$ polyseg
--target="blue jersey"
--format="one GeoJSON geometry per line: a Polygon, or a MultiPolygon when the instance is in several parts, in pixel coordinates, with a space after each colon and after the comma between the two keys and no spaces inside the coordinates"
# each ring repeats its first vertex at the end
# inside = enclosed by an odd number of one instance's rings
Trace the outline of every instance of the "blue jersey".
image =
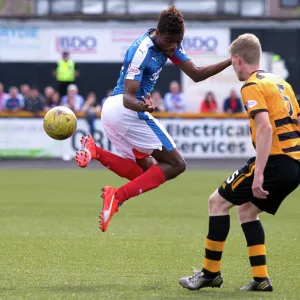
{"type": "MultiPolygon", "coordinates": [[[[152,40],[150,37],[150,32],[154,29],[150,29],[143,35],[136,40],[129,48],[126,53],[120,73],[120,76],[116,86],[111,96],[125,93],[124,92],[124,83],[125,79],[140,81],[140,85],[136,96],[140,100],[143,95],[145,98],[147,93],[151,93],[155,85],[160,73],[168,58],[161,52],[156,49],[152,40]]],[[[174,54],[170,60],[176,65],[191,59],[186,54],[181,44],[176,50],[174,54]]]]}

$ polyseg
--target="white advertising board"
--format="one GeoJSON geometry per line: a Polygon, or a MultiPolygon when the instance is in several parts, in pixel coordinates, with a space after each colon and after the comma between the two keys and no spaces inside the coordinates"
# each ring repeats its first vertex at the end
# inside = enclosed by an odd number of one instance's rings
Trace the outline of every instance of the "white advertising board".
{"type": "Polygon", "coordinates": [[[32,61],[45,61],[49,56],[50,52],[48,34],[49,30],[35,26],[25,26],[21,24],[14,26],[0,26],[0,61],[25,61],[23,62],[32,61]]]}
{"type": "MultiPolygon", "coordinates": [[[[188,55],[226,55],[228,52],[228,48],[230,41],[230,30],[225,28],[217,28],[219,29],[211,28],[206,29],[200,28],[202,29],[186,29],[185,35],[182,43],[185,50],[188,55]]],[[[100,34],[108,40],[102,39],[104,46],[104,54],[105,60],[112,62],[122,62],[127,49],[138,37],[146,32],[149,28],[138,29],[125,28],[121,29],[114,29],[102,30],[100,34]]]]}
{"type": "MultiPolygon", "coordinates": [[[[12,61],[55,62],[60,58],[63,51],[69,51],[73,59],[77,62],[122,62],[127,49],[138,37],[146,32],[149,28],[141,26],[137,29],[132,27],[118,27],[106,28],[100,27],[97,23],[92,27],[75,27],[70,24],[59,27],[56,23],[47,23],[47,26],[30,26],[26,23],[21,22],[12,24],[0,25],[0,61],[12,61]]],[[[223,55],[227,54],[230,40],[230,30],[227,28],[187,28],[184,37],[183,44],[188,55],[223,55]]]]}
{"type": "MultiPolygon", "coordinates": [[[[161,119],[160,122],[167,130],[173,138],[179,150],[185,158],[248,158],[255,155],[249,133],[248,119],[161,119]]],[[[78,119],[78,128],[75,134],[67,140],[63,141],[56,141],[47,136],[43,129],[43,124],[42,119],[0,119],[0,157],[61,157],[65,156],[74,157],[76,151],[78,147],[80,139],[83,135],[89,134],[88,125],[84,119],[78,119]]],[[[95,139],[98,145],[110,151],[116,152],[104,133],[101,123],[101,119],[96,121],[96,129],[95,139]]]]}

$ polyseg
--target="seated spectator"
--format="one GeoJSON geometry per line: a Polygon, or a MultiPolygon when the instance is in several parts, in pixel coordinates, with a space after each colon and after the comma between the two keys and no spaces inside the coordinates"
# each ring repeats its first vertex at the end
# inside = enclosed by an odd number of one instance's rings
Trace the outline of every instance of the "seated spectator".
{"type": "Polygon", "coordinates": [[[106,96],[103,98],[102,99],[100,105],[101,103],[101,106],[102,108],[106,100],[110,95],[113,91],[113,89],[108,89],[106,92],[106,96]]]}
{"type": "Polygon", "coordinates": [[[160,92],[155,90],[155,91],[152,92],[151,100],[152,98],[152,103],[155,107],[155,112],[164,112],[165,110],[165,108],[162,97],[160,93],[160,92]]]}
{"type": "Polygon", "coordinates": [[[4,102],[8,97],[8,93],[7,95],[4,91],[4,86],[1,82],[0,85],[0,111],[2,111],[4,107],[4,102]]]}
{"type": "Polygon", "coordinates": [[[3,106],[5,111],[9,111],[16,112],[22,110],[23,106],[23,103],[18,96],[19,91],[17,87],[11,87],[9,90],[9,95],[4,101],[3,106]]]}
{"type": "Polygon", "coordinates": [[[236,92],[233,90],[231,90],[229,97],[225,99],[224,104],[224,109],[223,107],[224,112],[229,113],[234,113],[243,112],[244,109],[243,108],[242,104],[241,99],[237,97],[236,92]]]}
{"type": "Polygon", "coordinates": [[[44,93],[45,102],[46,106],[50,107],[52,104],[52,99],[55,92],[55,91],[51,86],[47,86],[46,88],[45,86],[44,93]]]}
{"type": "Polygon", "coordinates": [[[96,94],[94,92],[90,92],[87,97],[86,101],[82,108],[82,112],[86,112],[86,119],[88,123],[90,131],[90,135],[93,137],[94,137],[95,129],[95,121],[97,117],[96,113],[101,112],[101,106],[97,104],[96,98],[96,94]]]}
{"type": "Polygon", "coordinates": [[[200,107],[200,112],[206,113],[209,112],[216,112],[217,110],[217,102],[215,100],[214,94],[212,92],[208,92],[200,107]]]}
{"type": "Polygon", "coordinates": [[[45,103],[44,99],[42,95],[40,95],[39,90],[36,88],[38,87],[32,87],[30,91],[29,96],[25,97],[25,104],[24,109],[31,112],[36,113],[40,112],[44,110],[45,103]]]}
{"type": "Polygon", "coordinates": [[[183,112],[185,111],[186,101],[184,96],[183,93],[180,92],[180,87],[178,82],[174,81],[173,80],[170,84],[169,88],[170,92],[166,93],[164,99],[166,110],[168,112],[183,112]]]}
{"type": "Polygon", "coordinates": [[[84,103],[84,98],[80,95],[78,93],[78,87],[74,84],[70,84],[67,89],[67,95],[63,96],[61,100],[61,105],[66,106],[75,112],[81,111],[82,107],[84,103]]]}
{"type": "Polygon", "coordinates": [[[90,92],[87,97],[86,101],[83,106],[82,109],[83,112],[89,112],[94,113],[101,112],[101,105],[97,104],[96,98],[96,94],[94,92],[90,92]]]}
{"type": "Polygon", "coordinates": [[[20,87],[20,98],[24,99],[30,97],[30,86],[27,84],[22,84],[20,87]]]}
{"type": "Polygon", "coordinates": [[[58,92],[54,92],[54,93],[47,106],[45,106],[44,110],[47,111],[54,107],[59,106],[60,100],[60,96],[58,92]]]}

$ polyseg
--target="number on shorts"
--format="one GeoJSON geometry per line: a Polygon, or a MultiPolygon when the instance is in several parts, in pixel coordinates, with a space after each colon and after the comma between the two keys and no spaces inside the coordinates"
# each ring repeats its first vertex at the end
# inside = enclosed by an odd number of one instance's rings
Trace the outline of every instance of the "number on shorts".
{"type": "Polygon", "coordinates": [[[287,110],[290,116],[293,116],[293,109],[292,104],[289,98],[282,93],[284,90],[284,86],[280,84],[277,84],[278,89],[281,97],[283,98],[286,103],[287,107],[287,110]]]}
{"type": "Polygon", "coordinates": [[[239,170],[237,170],[227,179],[226,183],[227,181],[227,184],[231,184],[234,180],[236,177],[237,176],[239,175],[239,170]]]}

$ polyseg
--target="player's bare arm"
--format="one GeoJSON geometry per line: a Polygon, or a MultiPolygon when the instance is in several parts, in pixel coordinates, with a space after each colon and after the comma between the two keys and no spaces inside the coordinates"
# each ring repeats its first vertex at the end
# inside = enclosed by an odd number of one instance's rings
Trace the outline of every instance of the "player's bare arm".
{"type": "Polygon", "coordinates": [[[219,73],[231,65],[231,60],[229,57],[228,59],[219,63],[207,66],[202,67],[198,67],[190,60],[186,61],[179,65],[179,68],[195,82],[199,82],[219,73]]]}
{"type": "Polygon", "coordinates": [[[269,156],[272,142],[272,127],[269,120],[269,116],[268,112],[260,112],[255,114],[254,118],[256,126],[256,150],[257,154],[255,164],[254,178],[252,188],[253,193],[256,198],[263,199],[267,199],[268,192],[264,190],[262,186],[264,179],[263,173],[269,156]]]}
{"type": "Polygon", "coordinates": [[[147,95],[147,98],[143,98],[144,101],[139,101],[136,97],[137,92],[140,85],[140,82],[136,80],[125,80],[124,86],[123,105],[127,108],[137,112],[143,112],[147,111],[152,113],[155,107],[152,105],[151,98],[150,94],[147,95]]]}

